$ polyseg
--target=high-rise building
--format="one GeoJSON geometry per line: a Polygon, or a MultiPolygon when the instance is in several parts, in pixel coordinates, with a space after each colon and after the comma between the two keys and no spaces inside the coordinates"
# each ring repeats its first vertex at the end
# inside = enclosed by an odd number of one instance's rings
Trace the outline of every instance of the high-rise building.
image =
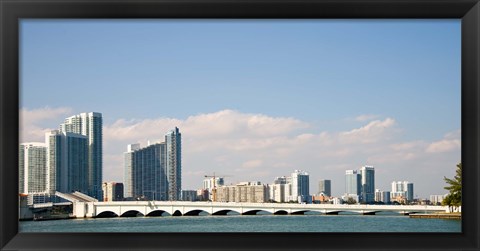
{"type": "Polygon", "coordinates": [[[318,194],[323,194],[329,197],[331,197],[331,180],[326,180],[324,179],[319,181],[319,190],[318,194]]]}
{"type": "Polygon", "coordinates": [[[47,185],[49,189],[49,193],[53,194],[57,191],[67,193],[78,191],[84,193],[88,193],[88,140],[86,136],[80,134],[67,132],[61,132],[57,130],[46,132],[45,136],[47,149],[46,158],[48,173],[48,178],[47,185]]]}
{"type": "Polygon", "coordinates": [[[345,176],[346,180],[345,195],[350,196],[350,195],[359,196],[361,195],[361,177],[359,173],[355,170],[347,170],[345,176]]]}
{"type": "Polygon", "coordinates": [[[66,118],[64,123],[60,125],[60,131],[79,134],[87,136],[88,144],[88,162],[87,169],[88,189],[87,194],[99,200],[103,200],[102,189],[102,177],[103,163],[102,158],[103,154],[103,146],[102,114],[97,112],[91,112],[89,113],[83,113],[66,118]]]}
{"type": "Polygon", "coordinates": [[[168,199],[168,193],[166,169],[166,143],[156,143],[140,149],[140,144],[134,144],[128,145],[127,151],[124,155],[125,161],[125,173],[124,177],[125,197],[130,198],[146,200],[158,200],[160,201],[168,199]]]}
{"type": "Polygon", "coordinates": [[[103,197],[104,195],[103,201],[122,201],[124,197],[124,188],[123,183],[113,182],[104,182],[102,183],[103,197]]]}
{"type": "Polygon", "coordinates": [[[181,134],[176,126],[174,129],[165,134],[166,152],[166,169],[167,173],[168,195],[168,200],[173,201],[179,200],[181,196],[181,189],[182,191],[181,182],[182,171],[181,160],[181,134]]]}
{"type": "Polygon", "coordinates": [[[407,187],[406,192],[406,198],[408,202],[412,202],[414,199],[414,190],[413,183],[409,182],[407,182],[406,187],[407,187]]]}
{"type": "Polygon", "coordinates": [[[46,162],[46,147],[44,143],[30,142],[32,143],[24,143],[20,144],[19,151],[19,193],[27,194],[36,193],[47,193],[48,191],[47,183],[48,177],[48,172],[46,162]]]}
{"type": "Polygon", "coordinates": [[[277,202],[285,202],[285,190],[286,184],[275,184],[275,183],[269,186],[269,196],[270,200],[277,202]]]}
{"type": "Polygon", "coordinates": [[[386,204],[389,204],[390,202],[390,192],[388,191],[383,191],[379,189],[376,189],[375,192],[375,202],[382,202],[386,204]]]}
{"type": "Polygon", "coordinates": [[[291,200],[300,202],[304,202],[307,201],[309,196],[310,196],[309,191],[309,175],[307,172],[299,170],[295,170],[291,175],[291,200]]]}
{"type": "Polygon", "coordinates": [[[364,166],[360,168],[361,182],[361,200],[364,202],[369,203],[374,202],[375,198],[375,171],[373,166],[364,166]]]}
{"type": "Polygon", "coordinates": [[[287,177],[283,176],[281,177],[276,177],[273,183],[274,184],[286,184],[290,182],[291,182],[291,177],[287,177]]]}
{"type": "Polygon", "coordinates": [[[392,198],[403,198],[408,202],[410,202],[414,200],[414,188],[413,183],[406,181],[393,181],[391,185],[392,189],[391,194],[392,198]]]}

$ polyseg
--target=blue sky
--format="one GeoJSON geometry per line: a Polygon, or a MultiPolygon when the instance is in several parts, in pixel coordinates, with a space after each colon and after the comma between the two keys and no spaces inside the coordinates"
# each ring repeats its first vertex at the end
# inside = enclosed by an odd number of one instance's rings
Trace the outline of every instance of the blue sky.
{"type": "MultiPolygon", "coordinates": [[[[367,130],[377,125],[392,131],[374,134],[379,137],[374,146],[358,144],[358,149],[391,147],[422,142],[425,149],[432,144],[449,140],[459,140],[460,118],[460,20],[191,20],[32,20],[21,21],[21,108],[37,120],[23,120],[35,125],[35,130],[55,129],[65,116],[87,111],[103,112],[106,130],[120,132],[118,127],[130,128],[153,121],[166,125],[181,124],[187,129],[182,135],[195,138],[200,130],[191,124],[192,118],[208,118],[209,113],[225,121],[224,116],[237,116],[231,121],[248,121],[256,115],[266,116],[264,121],[274,121],[271,127],[292,126],[265,140],[292,139],[305,134],[320,135],[325,132],[332,136],[363,128],[367,130]],[[39,116],[43,112],[51,116],[39,116]]],[[[460,161],[460,148],[449,145],[441,158],[424,154],[421,161],[411,162],[399,157],[389,162],[374,161],[375,152],[364,153],[339,143],[328,148],[324,143],[319,149],[335,149],[353,153],[336,160],[325,157],[325,168],[295,166],[294,159],[284,159],[285,169],[276,169],[272,147],[265,147],[263,155],[256,152],[252,158],[240,159],[234,148],[230,153],[212,149],[208,154],[190,153],[188,139],[184,148],[184,171],[191,174],[185,178],[187,188],[196,188],[195,180],[203,178],[202,172],[223,171],[241,179],[270,181],[291,169],[310,169],[314,183],[310,188],[316,193],[316,179],[331,176],[338,194],[343,188],[343,171],[327,167],[351,165],[353,170],[368,162],[378,168],[390,168],[379,188],[389,190],[388,185],[395,177],[414,180],[400,173],[410,170],[416,171],[411,163],[447,163],[451,166],[441,167],[428,184],[418,186],[420,195],[443,193],[443,184],[433,185],[434,181],[453,174],[454,164],[460,161]],[[232,167],[207,160],[205,156],[223,156],[231,161],[232,167]],[[235,171],[241,165],[254,166],[249,171],[250,177],[235,171]],[[272,171],[255,177],[253,168],[272,171]],[[204,163],[200,168],[192,163],[204,163]]],[[[123,176],[121,157],[127,140],[142,142],[155,135],[147,134],[124,138],[125,142],[117,142],[106,133],[104,152],[113,155],[104,159],[105,179],[121,180],[123,176]]],[[[248,139],[251,132],[232,128],[229,146],[248,139]]],[[[38,132],[23,139],[28,141],[41,140],[38,132]]],[[[166,132],[158,126],[158,139],[166,132]]],[[[321,159],[305,163],[323,163],[321,159]]],[[[218,124],[217,119],[209,122],[218,124]]]]}

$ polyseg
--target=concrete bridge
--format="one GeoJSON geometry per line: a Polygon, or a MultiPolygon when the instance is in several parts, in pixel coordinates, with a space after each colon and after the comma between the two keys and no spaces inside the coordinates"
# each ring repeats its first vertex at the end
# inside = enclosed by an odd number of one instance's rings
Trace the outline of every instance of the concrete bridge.
{"type": "Polygon", "coordinates": [[[167,215],[176,216],[196,216],[203,212],[210,215],[226,215],[229,213],[234,213],[244,215],[254,215],[261,212],[275,215],[298,214],[304,214],[308,212],[314,212],[322,214],[337,214],[346,212],[367,215],[374,215],[381,212],[390,212],[405,215],[416,213],[429,213],[444,212],[448,211],[448,207],[442,206],[410,205],[355,205],[313,204],[268,203],[246,203],[224,202],[192,202],[176,201],[172,202],[162,201],[125,201],[103,202],[87,202],[73,201],[73,215],[79,218],[88,217],[124,217],[147,216],[163,216],[167,215]]]}

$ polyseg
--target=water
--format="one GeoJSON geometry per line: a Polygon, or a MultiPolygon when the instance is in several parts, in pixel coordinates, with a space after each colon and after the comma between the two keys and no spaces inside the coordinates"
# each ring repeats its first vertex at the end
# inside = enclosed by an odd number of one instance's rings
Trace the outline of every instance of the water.
{"type": "Polygon", "coordinates": [[[461,221],[446,219],[420,219],[394,215],[266,215],[230,215],[226,216],[187,216],[175,217],[169,216],[157,217],[107,218],[40,221],[22,221],[19,225],[20,232],[203,232],[331,232],[461,232],[461,221]]]}

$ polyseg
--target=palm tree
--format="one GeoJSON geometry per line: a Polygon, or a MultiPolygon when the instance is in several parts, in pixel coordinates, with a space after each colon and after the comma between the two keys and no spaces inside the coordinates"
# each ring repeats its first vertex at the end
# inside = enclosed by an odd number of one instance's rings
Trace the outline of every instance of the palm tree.
{"type": "Polygon", "coordinates": [[[461,163],[457,164],[456,174],[453,179],[451,179],[444,177],[445,182],[449,185],[443,188],[449,191],[449,193],[442,202],[443,205],[447,205],[450,207],[454,206],[453,207],[455,208],[461,206],[462,196],[462,165],[461,163]]]}

